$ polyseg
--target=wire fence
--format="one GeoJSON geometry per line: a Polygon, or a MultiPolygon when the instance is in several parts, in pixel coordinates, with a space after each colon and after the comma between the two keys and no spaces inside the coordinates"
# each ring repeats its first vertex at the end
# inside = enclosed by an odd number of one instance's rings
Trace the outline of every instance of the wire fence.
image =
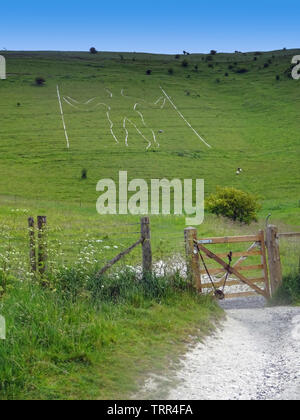
{"type": "MultiPolygon", "coordinates": [[[[26,218],[22,218],[23,227],[20,223],[0,224],[0,273],[23,278],[34,275],[33,265],[45,264],[47,269],[45,274],[55,274],[57,269],[75,267],[79,269],[101,268],[116,255],[125,250],[141,237],[141,222],[129,223],[123,222],[111,224],[92,223],[85,223],[81,220],[74,220],[69,224],[59,225],[47,224],[40,230],[36,224],[33,228],[26,225],[26,218]],[[42,255],[39,247],[43,248],[42,255]]],[[[159,265],[162,260],[168,260],[174,255],[179,254],[184,255],[184,239],[183,232],[170,232],[170,224],[166,223],[165,225],[153,223],[151,227],[151,243],[153,258],[159,265]]],[[[141,249],[133,249],[130,256],[125,255],[120,263],[122,266],[137,267],[141,266],[141,249]]]]}
{"type": "MultiPolygon", "coordinates": [[[[60,269],[75,268],[79,270],[101,270],[106,264],[133,244],[137,242],[141,236],[141,221],[132,222],[120,221],[120,223],[104,223],[79,220],[74,220],[60,224],[47,223],[41,235],[37,225],[35,228],[34,245],[30,234],[32,230],[26,224],[27,216],[12,221],[8,224],[0,223],[0,289],[1,287],[1,277],[9,275],[19,278],[33,277],[35,274],[31,263],[33,257],[38,268],[40,263],[46,266],[45,275],[54,275],[60,269]],[[39,245],[43,251],[41,256],[39,245]],[[33,247],[35,252],[32,256],[33,247]]],[[[154,218],[151,222],[151,249],[155,273],[164,274],[171,266],[173,270],[186,274],[184,233],[182,227],[167,220],[165,224],[159,219],[154,218]]],[[[280,255],[283,275],[295,270],[300,270],[300,234],[279,234],[280,255]]],[[[143,261],[143,253],[140,247],[136,247],[128,255],[124,255],[118,262],[118,267],[129,267],[141,272],[143,261]]],[[[218,252],[239,251],[236,244],[223,244],[218,252]]],[[[249,256],[249,264],[254,264],[254,257],[249,256]]],[[[216,268],[213,262],[212,269],[216,268]]]]}

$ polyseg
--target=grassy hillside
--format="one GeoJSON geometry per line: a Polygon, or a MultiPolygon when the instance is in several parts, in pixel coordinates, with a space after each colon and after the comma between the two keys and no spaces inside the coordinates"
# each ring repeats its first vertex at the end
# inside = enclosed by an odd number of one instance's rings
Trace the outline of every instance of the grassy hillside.
{"type": "MultiPolygon", "coordinates": [[[[7,61],[8,79],[0,82],[0,224],[5,232],[15,230],[10,235],[11,240],[26,241],[26,230],[22,239],[19,229],[25,228],[28,214],[44,213],[48,216],[49,224],[57,233],[51,237],[63,242],[65,254],[79,254],[88,233],[95,239],[105,240],[108,247],[128,245],[136,236],[137,226],[128,227],[123,224],[139,221],[136,217],[104,217],[97,214],[95,208],[97,198],[96,185],[101,178],[114,178],[117,182],[119,170],[127,170],[129,178],[181,178],[204,178],[206,196],[215,190],[216,186],[232,186],[260,195],[262,199],[261,224],[270,211],[274,222],[299,226],[300,174],[299,168],[300,154],[299,132],[300,118],[297,104],[300,98],[300,82],[290,78],[291,59],[299,50],[261,53],[176,56],[125,53],[99,53],[95,55],[79,52],[3,52],[7,61]],[[167,100],[162,109],[164,95],[161,86],[189,123],[212,147],[208,148],[188,126],[167,100]],[[57,93],[59,87],[70,144],[68,149],[63,129],[57,93]],[[44,87],[36,87],[34,82],[39,75],[47,81],[44,87]],[[134,124],[127,123],[128,147],[125,143],[126,133],[123,127],[125,116],[134,124]],[[236,167],[244,168],[243,176],[236,177],[236,167]],[[88,171],[86,180],[81,180],[81,172],[84,168],[88,171]],[[111,121],[114,125],[113,132],[119,143],[115,141],[110,130],[111,121]],[[141,114],[148,127],[142,125],[141,114]],[[153,142],[149,149],[147,140],[153,142]],[[106,116],[110,106],[109,120],[106,116]],[[181,65],[187,60],[187,67],[181,65]],[[151,130],[155,133],[155,143],[151,130]]],[[[182,236],[185,225],[185,217],[153,218],[153,237],[157,259],[162,252],[170,253],[183,249],[182,236]]],[[[199,228],[202,235],[236,232],[244,229],[221,224],[206,215],[206,222],[199,228]]],[[[96,259],[105,261],[112,253],[102,245],[96,259]]],[[[258,226],[254,225],[250,230],[257,231],[258,226]]]]}
{"type": "MultiPolygon", "coordinates": [[[[259,222],[246,226],[222,220],[207,214],[203,225],[199,227],[199,236],[256,233],[265,223],[265,217],[272,212],[272,220],[283,229],[299,227],[300,177],[300,115],[297,107],[300,97],[300,82],[290,79],[291,58],[300,50],[262,53],[174,56],[126,53],[100,53],[96,55],[79,52],[2,52],[7,61],[8,78],[0,83],[0,313],[7,318],[8,336],[0,350],[0,398],[72,399],[128,397],[137,390],[139,380],[148,370],[160,370],[182,352],[188,335],[209,332],[211,317],[221,315],[211,300],[191,293],[177,276],[141,285],[134,276],[97,279],[94,274],[107,260],[139,237],[138,216],[99,216],[96,211],[96,184],[100,179],[111,178],[117,181],[119,170],[128,171],[129,179],[178,178],[204,178],[206,197],[219,186],[231,186],[260,195],[263,203],[259,222]],[[48,218],[48,271],[44,282],[51,287],[41,288],[28,273],[28,244],[27,217],[45,213],[48,218]],[[70,144],[65,138],[57,93],[58,85],[70,144]],[[35,85],[35,77],[43,77],[47,84],[39,87],[35,85]],[[242,176],[235,176],[238,166],[244,169],[242,176]],[[87,169],[87,179],[81,179],[82,169],[87,169]],[[176,111],[164,93],[168,95],[181,114],[176,111]],[[195,131],[188,126],[182,116],[189,122],[195,131]],[[199,135],[212,147],[207,147],[199,135]]],[[[153,256],[158,260],[184,252],[183,233],[186,219],[182,216],[151,217],[153,256]]],[[[299,242],[282,241],[281,248],[285,274],[298,263],[299,242]]],[[[136,249],[123,263],[133,265],[141,263],[140,249],[136,249]]]]}
{"type": "MultiPolygon", "coordinates": [[[[264,199],[263,215],[270,211],[292,223],[296,223],[299,201],[299,165],[300,151],[299,138],[300,119],[297,105],[300,95],[300,83],[287,77],[285,73],[290,66],[291,58],[298,51],[276,51],[260,55],[248,54],[217,54],[209,62],[204,54],[187,56],[188,67],[182,67],[183,57],[130,54],[101,53],[94,55],[87,53],[4,53],[7,59],[8,79],[0,83],[0,113],[1,117],[0,138],[0,186],[1,196],[74,203],[81,201],[84,207],[94,208],[97,197],[95,186],[100,178],[117,178],[118,170],[127,170],[130,178],[205,178],[207,195],[218,185],[229,185],[260,194],[264,199]],[[63,102],[71,149],[66,149],[56,90],[58,84],[63,96],[69,96],[82,103],[97,96],[97,101],[111,106],[111,116],[120,145],[116,143],[111,134],[105,107],[90,108],[86,106],[77,109],[63,102]],[[155,144],[146,152],[147,143],[129,123],[128,147],[125,146],[125,133],[122,120],[126,115],[138,125],[140,118],[132,109],[138,101],[147,126],[155,131],[159,148],[155,144]],[[207,148],[184,122],[168,102],[163,109],[152,104],[162,95],[161,85],[185,117],[195,129],[213,148],[207,148]],[[34,87],[35,76],[42,76],[47,80],[44,87],[34,87]],[[88,169],[88,181],[82,182],[80,177],[82,168],[88,169]],[[236,178],[235,171],[238,166],[244,169],[244,176],[236,178]],[[237,73],[237,69],[247,69],[248,73],[237,73]],[[152,75],[145,75],[148,69],[152,70],[152,75]],[[113,94],[112,99],[105,88],[113,94]]],[[[144,135],[151,138],[150,130],[145,129],[144,135]]]]}

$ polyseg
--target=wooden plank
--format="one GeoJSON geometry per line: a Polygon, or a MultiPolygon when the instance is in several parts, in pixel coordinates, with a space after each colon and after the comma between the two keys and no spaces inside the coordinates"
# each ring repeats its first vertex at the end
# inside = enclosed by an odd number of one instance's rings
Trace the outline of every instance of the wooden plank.
{"type": "Polygon", "coordinates": [[[270,292],[270,288],[268,272],[267,259],[266,254],[265,235],[264,231],[260,229],[259,234],[261,238],[260,244],[261,242],[261,261],[263,266],[263,270],[265,282],[265,289],[269,299],[271,297],[270,292]]]}
{"type": "Polygon", "coordinates": [[[251,287],[253,289],[259,294],[267,298],[266,291],[261,289],[254,284],[253,284],[244,276],[234,267],[229,267],[223,260],[218,257],[213,253],[198,242],[196,241],[197,246],[198,244],[198,249],[202,250],[205,253],[211,258],[213,259],[220,264],[223,268],[228,269],[231,275],[232,273],[244,283],[251,287]]]}
{"type": "Polygon", "coordinates": [[[291,232],[289,233],[279,233],[276,235],[280,238],[285,238],[300,237],[300,232],[291,232]]]}
{"type": "MultiPolygon", "coordinates": [[[[241,271],[247,271],[258,270],[262,270],[264,269],[264,265],[262,264],[256,264],[258,265],[240,266],[239,265],[238,270],[241,271]]],[[[221,274],[222,272],[226,272],[228,271],[224,268],[213,268],[209,269],[208,267],[208,270],[211,275],[216,274],[221,274]]],[[[201,274],[206,274],[206,270],[201,270],[201,274]]]]}
{"type": "MultiPolygon", "coordinates": [[[[238,257],[243,257],[254,256],[261,255],[261,251],[260,250],[258,251],[252,251],[236,252],[232,252],[233,258],[238,257]]],[[[228,252],[224,253],[216,254],[218,257],[222,258],[226,258],[228,256],[228,252]]]]}
{"type": "MultiPolygon", "coordinates": [[[[239,280],[230,280],[226,282],[226,287],[228,287],[236,285],[241,285],[241,281],[239,280]]],[[[264,283],[266,279],[262,278],[258,278],[256,279],[249,279],[249,281],[253,284],[260,283],[264,283]]],[[[212,287],[211,283],[202,283],[202,288],[204,289],[208,289],[212,288],[212,287]]],[[[218,288],[223,287],[224,281],[220,281],[222,282],[216,282],[214,283],[217,289],[218,288]]]]}
{"type": "Polygon", "coordinates": [[[139,245],[143,243],[143,238],[140,238],[137,242],[127,249],[119,254],[114,258],[106,264],[106,266],[101,269],[96,275],[98,277],[100,277],[102,275],[110,268],[122,258],[127,255],[135,248],[139,245]]]}
{"type": "MultiPolygon", "coordinates": [[[[216,274],[220,274],[225,272],[227,271],[223,268],[216,268],[210,269],[208,268],[209,273],[212,275],[216,274]]],[[[205,270],[201,270],[200,273],[201,275],[206,274],[207,274],[206,270],[204,269],[205,270]]]]}
{"type": "MultiPolygon", "coordinates": [[[[244,255],[240,257],[238,261],[236,261],[233,265],[233,267],[237,267],[241,266],[241,264],[249,257],[244,255]]],[[[254,248],[257,248],[260,244],[260,243],[256,241],[248,248],[246,252],[252,252],[254,248]]],[[[223,280],[225,278],[226,274],[226,272],[223,276],[223,280]]],[[[256,252],[261,252],[261,250],[257,251],[253,251],[256,252]]],[[[220,271],[219,274],[222,274],[222,271],[220,271]]]]}
{"type": "Polygon", "coordinates": [[[257,264],[255,265],[243,266],[239,266],[238,269],[240,271],[245,271],[258,270],[262,270],[264,269],[264,265],[262,264],[257,264]]]}
{"type": "Polygon", "coordinates": [[[225,294],[225,299],[228,299],[242,297],[250,297],[258,295],[254,292],[238,292],[240,293],[225,294]]]}
{"type": "Polygon", "coordinates": [[[245,235],[247,236],[243,236],[223,237],[205,238],[197,241],[200,244],[217,244],[230,243],[251,242],[255,242],[260,240],[260,237],[257,235],[245,235]]]}

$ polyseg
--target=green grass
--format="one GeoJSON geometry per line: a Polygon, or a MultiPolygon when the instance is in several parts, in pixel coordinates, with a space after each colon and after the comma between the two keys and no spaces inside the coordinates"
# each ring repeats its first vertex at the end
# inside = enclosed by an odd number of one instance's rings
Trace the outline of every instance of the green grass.
{"type": "Polygon", "coordinates": [[[283,280],[283,284],[280,286],[271,300],[270,305],[300,305],[300,272],[298,266],[298,271],[294,271],[290,272],[284,276],[283,280]]]}
{"type": "Polygon", "coordinates": [[[214,323],[221,315],[221,310],[208,298],[201,297],[187,290],[180,279],[156,279],[154,289],[152,284],[140,285],[131,274],[114,280],[102,279],[97,288],[94,281],[89,287],[78,288],[79,274],[75,280],[74,272],[66,272],[60,280],[60,289],[55,290],[44,289],[34,283],[16,284],[5,297],[0,307],[7,322],[7,340],[0,342],[0,399],[120,399],[132,397],[140,388],[147,373],[162,372],[167,373],[170,366],[185,350],[187,343],[200,338],[212,330],[214,323]]]}
{"type": "MultiPolygon", "coordinates": [[[[138,218],[129,216],[99,216],[95,208],[97,198],[96,185],[101,178],[113,178],[117,183],[119,170],[127,170],[129,178],[143,178],[148,181],[153,178],[204,178],[206,198],[218,186],[232,186],[261,196],[260,227],[264,224],[265,217],[271,212],[273,223],[281,225],[284,229],[295,230],[299,227],[300,175],[299,170],[300,148],[298,138],[300,119],[295,103],[299,101],[300,83],[286,76],[292,59],[300,50],[265,52],[254,61],[254,54],[217,54],[210,63],[204,54],[194,54],[188,57],[189,65],[186,69],[175,56],[123,53],[123,60],[118,53],[100,53],[94,56],[88,53],[38,52],[6,52],[8,79],[0,82],[0,109],[1,113],[0,142],[0,225],[12,230],[11,241],[21,243],[20,232],[17,236],[14,229],[25,229],[27,215],[47,214],[49,228],[55,231],[50,237],[61,242],[63,249],[59,257],[61,262],[68,263],[76,259],[88,235],[107,242],[105,246],[126,247],[136,239],[138,227],[123,225],[138,222],[138,218]],[[57,83],[63,94],[85,102],[94,96],[111,104],[111,115],[119,138],[125,138],[121,120],[141,98],[153,103],[162,93],[158,86],[163,87],[188,120],[213,148],[209,149],[200,141],[168,103],[163,109],[142,105],[140,109],[147,123],[156,133],[160,146],[145,150],[146,144],[133,127],[129,127],[129,147],[116,143],[110,133],[108,120],[103,110],[79,111],[63,103],[71,148],[67,151],[56,93],[57,83]],[[47,82],[43,88],[34,86],[35,76],[43,76],[47,82]],[[11,209],[28,209],[24,215],[12,213],[11,209]],[[235,173],[238,166],[244,169],[243,176],[237,177],[235,173]],[[88,171],[86,180],[81,180],[81,173],[84,168],[88,171]],[[248,68],[248,73],[237,74],[238,68],[248,68]],[[123,98],[120,93],[121,89],[133,99],[123,98]],[[104,89],[110,89],[114,96],[110,99],[104,89]],[[152,71],[151,77],[145,74],[149,67],[152,71]],[[263,64],[269,60],[271,64],[265,69],[263,64]],[[175,71],[171,76],[167,70],[171,68],[175,71]],[[275,80],[278,73],[280,81],[275,80]]],[[[185,224],[184,217],[153,218],[153,242],[157,257],[183,250],[182,237],[185,224]]],[[[236,230],[218,223],[207,214],[205,221],[200,228],[200,234],[221,235],[221,231],[244,231],[239,225],[236,230]]],[[[96,258],[102,263],[114,254],[102,246],[96,258]]],[[[256,231],[258,226],[252,225],[252,231],[256,231]]],[[[7,241],[0,245],[7,248],[7,241]]]]}
{"type": "MultiPolygon", "coordinates": [[[[239,235],[254,233],[265,227],[265,218],[270,212],[272,223],[277,224],[281,231],[299,230],[300,174],[299,170],[300,150],[299,138],[300,120],[297,104],[300,98],[300,82],[287,77],[293,56],[299,54],[299,50],[264,52],[254,62],[254,54],[217,54],[210,62],[203,53],[188,56],[189,66],[184,68],[175,56],[125,53],[100,53],[96,55],[79,52],[6,52],[8,79],[0,82],[0,293],[0,313],[8,319],[8,339],[0,344],[0,398],[72,399],[128,397],[137,390],[137,385],[148,371],[166,368],[171,354],[176,357],[184,351],[184,343],[189,335],[205,334],[211,327],[209,318],[219,313],[208,299],[198,297],[185,290],[169,292],[160,298],[147,296],[139,289],[116,304],[100,294],[97,305],[90,288],[81,287],[75,300],[61,288],[66,279],[60,273],[68,273],[67,278],[77,280],[100,267],[115,254],[133,243],[139,236],[139,218],[135,216],[101,216],[96,213],[97,183],[102,178],[113,178],[117,183],[119,170],[128,171],[128,178],[142,178],[148,181],[154,178],[205,178],[205,197],[216,191],[216,186],[237,188],[260,196],[262,204],[258,223],[245,226],[206,214],[204,223],[198,227],[198,237],[239,235]],[[124,140],[123,119],[127,115],[137,124],[140,118],[132,113],[133,105],[138,102],[147,124],[156,134],[160,147],[154,145],[146,152],[146,141],[129,125],[129,147],[114,142],[105,113],[100,109],[87,112],[63,105],[71,149],[67,150],[56,93],[57,84],[63,96],[70,96],[79,101],[86,101],[96,96],[99,100],[109,102],[116,135],[124,140]],[[29,271],[27,216],[48,215],[48,269],[46,278],[50,289],[41,289],[31,278],[29,271]],[[162,95],[161,85],[189,122],[213,148],[207,148],[182,120],[169,103],[162,110],[152,104],[162,95]],[[47,80],[45,87],[36,87],[33,82],[38,75],[47,80]],[[81,180],[82,169],[87,169],[87,180],[81,180]],[[244,169],[242,176],[235,176],[238,166],[244,169]],[[121,97],[121,89],[133,99],[121,97]],[[248,73],[237,73],[240,68],[248,68],[248,73]],[[111,100],[104,89],[109,89],[113,94],[111,100]],[[151,76],[146,75],[147,68],[152,70],[151,76]],[[263,66],[270,59],[269,68],[263,66]]],[[[153,257],[157,260],[184,253],[183,234],[186,219],[182,216],[151,216],[153,257]]],[[[280,240],[283,270],[287,280],[298,263],[300,242],[280,240]]],[[[141,264],[141,256],[139,248],[122,261],[123,267],[141,264]]],[[[225,244],[220,251],[235,250],[225,244]]]]}
{"type": "MultiPolygon", "coordinates": [[[[172,56],[134,55],[124,54],[124,61],[116,54],[103,53],[93,56],[87,53],[6,53],[9,78],[0,84],[1,142],[0,190],[2,195],[24,199],[45,200],[78,206],[80,202],[84,208],[94,212],[97,195],[95,188],[98,179],[111,178],[117,180],[119,170],[127,170],[130,178],[205,178],[207,194],[214,192],[216,185],[236,187],[262,196],[264,200],[263,215],[273,208],[276,215],[296,224],[300,198],[298,168],[300,153],[298,138],[300,119],[295,103],[299,100],[300,83],[285,76],[285,72],[290,66],[291,58],[297,51],[279,52],[262,54],[254,63],[252,54],[243,55],[221,54],[214,57],[211,69],[201,55],[190,55],[190,65],[186,69],[172,56]],[[133,128],[129,128],[129,147],[114,143],[105,114],[100,110],[78,111],[64,104],[71,147],[67,152],[56,93],[56,84],[61,86],[62,95],[69,95],[82,102],[96,96],[111,105],[113,122],[120,123],[140,98],[152,102],[162,94],[158,86],[163,86],[184,115],[214,149],[206,148],[167,102],[164,110],[142,105],[141,109],[148,124],[156,133],[161,129],[163,133],[157,135],[161,147],[145,151],[146,143],[133,128]],[[45,87],[35,87],[33,83],[36,75],[41,75],[48,81],[45,87]],[[80,177],[82,168],[88,169],[88,179],[81,182],[80,177]],[[250,71],[245,74],[236,74],[234,68],[245,67],[250,71]],[[243,177],[235,177],[236,167],[241,167],[245,170],[243,177]],[[266,70],[262,65],[273,55],[272,63],[266,70]],[[104,88],[110,89],[114,95],[112,99],[107,98],[104,88]],[[119,94],[122,88],[132,99],[124,98],[119,94]],[[150,66],[154,72],[150,77],[145,74],[150,66]],[[171,65],[174,70],[173,76],[167,73],[171,65]],[[278,73],[282,77],[279,82],[274,79],[278,73]],[[196,63],[199,71],[193,70],[196,63]],[[227,70],[232,64],[233,70],[227,70]]],[[[125,137],[121,126],[115,130],[117,135],[125,137]]]]}

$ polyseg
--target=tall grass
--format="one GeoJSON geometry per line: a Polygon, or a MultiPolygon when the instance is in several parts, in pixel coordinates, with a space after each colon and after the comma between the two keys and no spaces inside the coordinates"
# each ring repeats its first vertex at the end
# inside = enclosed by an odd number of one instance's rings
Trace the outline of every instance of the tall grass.
{"type": "Polygon", "coordinates": [[[133,272],[124,272],[118,275],[102,278],[96,278],[95,273],[83,274],[71,269],[61,270],[56,282],[45,288],[33,281],[29,281],[14,283],[0,302],[0,313],[5,317],[7,324],[7,340],[0,342],[0,399],[63,399],[118,398],[127,397],[137,389],[139,378],[148,371],[167,368],[166,355],[172,354],[171,360],[182,351],[184,341],[189,334],[204,334],[212,328],[211,317],[220,315],[220,311],[209,298],[200,297],[190,290],[178,275],[165,278],[148,277],[143,283],[137,279],[133,272]]]}
{"type": "Polygon", "coordinates": [[[284,276],[282,285],[276,292],[271,301],[271,304],[276,305],[284,305],[295,304],[300,305],[300,271],[295,270],[284,276]]]}

